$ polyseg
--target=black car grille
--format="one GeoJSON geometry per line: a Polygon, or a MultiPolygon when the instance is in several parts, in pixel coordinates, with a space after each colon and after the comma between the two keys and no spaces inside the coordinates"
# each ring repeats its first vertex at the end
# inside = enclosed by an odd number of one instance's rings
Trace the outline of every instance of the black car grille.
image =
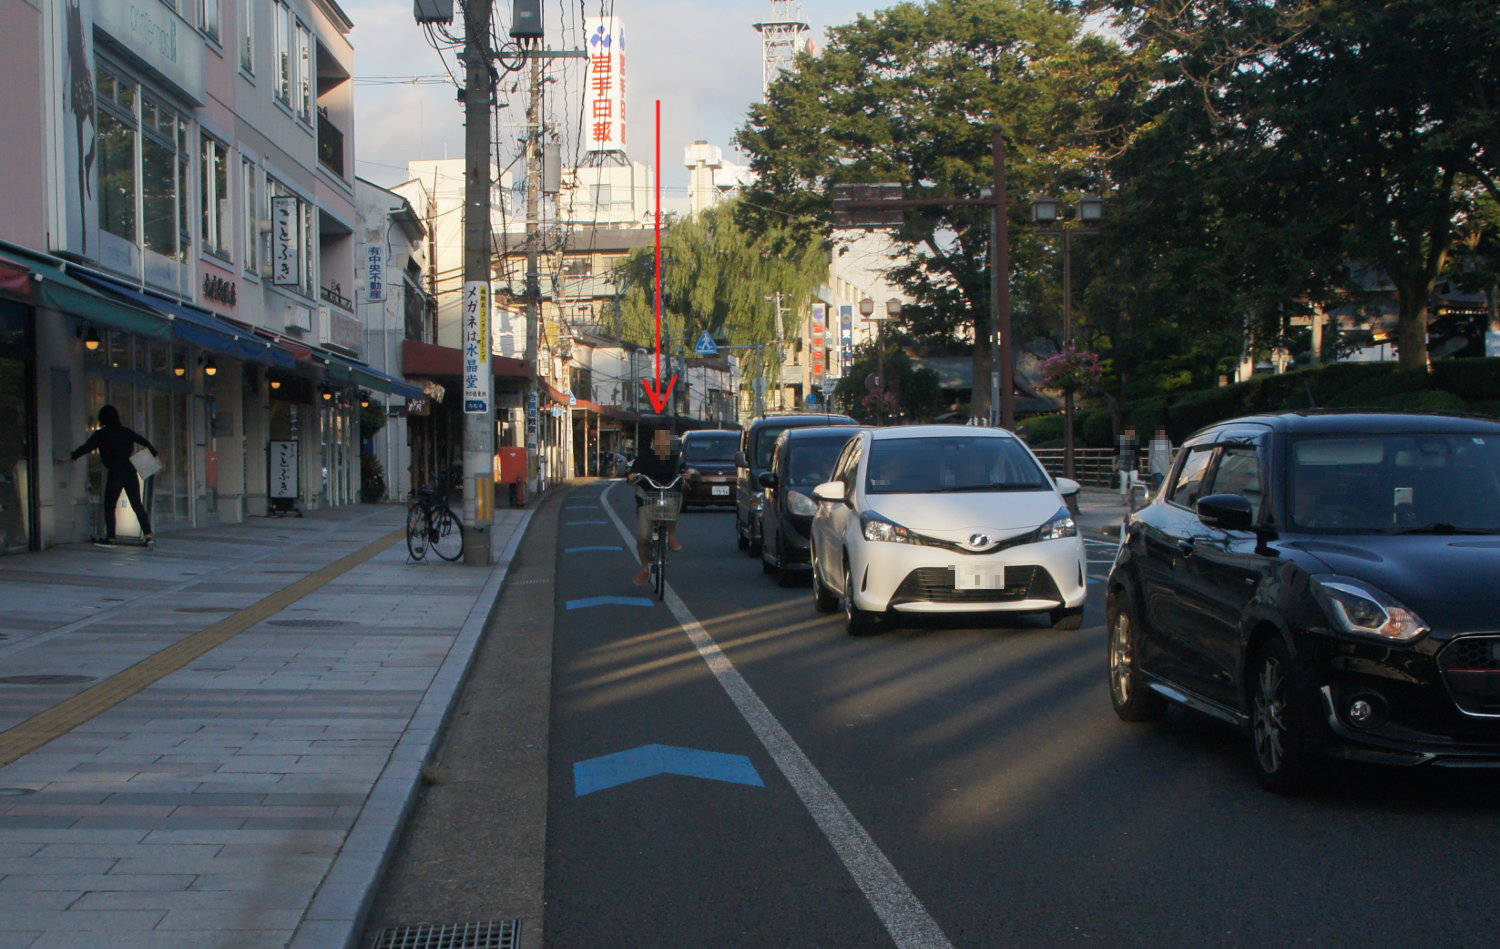
{"type": "Polygon", "coordinates": [[[892,597],[891,606],[914,602],[960,603],[1002,603],[1033,599],[1062,601],[1062,597],[1049,572],[1038,565],[1007,565],[1005,571],[1006,586],[1002,589],[959,590],[954,587],[954,570],[944,567],[925,567],[914,570],[905,578],[892,597]]]}
{"type": "Polygon", "coordinates": [[[1445,683],[1455,703],[1466,713],[1481,715],[1500,715],[1500,636],[1487,635],[1459,637],[1447,644],[1438,654],[1438,664],[1445,683]]]}

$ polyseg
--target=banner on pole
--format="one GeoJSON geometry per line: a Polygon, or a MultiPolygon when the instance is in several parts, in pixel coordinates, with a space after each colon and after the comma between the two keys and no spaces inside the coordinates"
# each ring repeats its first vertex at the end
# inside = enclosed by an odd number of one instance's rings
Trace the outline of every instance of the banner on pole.
{"type": "Polygon", "coordinates": [[[465,414],[488,414],[492,409],[493,369],[490,354],[490,289],[488,281],[468,281],[465,285],[462,309],[464,410],[465,414]]]}

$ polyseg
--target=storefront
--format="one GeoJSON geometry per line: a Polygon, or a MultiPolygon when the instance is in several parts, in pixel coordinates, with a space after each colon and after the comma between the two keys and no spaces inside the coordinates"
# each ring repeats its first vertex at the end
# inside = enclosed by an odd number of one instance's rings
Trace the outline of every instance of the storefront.
{"type": "MultiPolygon", "coordinates": [[[[36,433],[34,310],[0,296],[0,553],[14,553],[30,549],[35,535],[36,497],[34,476],[36,433]]],[[[10,285],[24,290],[28,275],[21,268],[0,264],[0,286],[10,285]]]]}

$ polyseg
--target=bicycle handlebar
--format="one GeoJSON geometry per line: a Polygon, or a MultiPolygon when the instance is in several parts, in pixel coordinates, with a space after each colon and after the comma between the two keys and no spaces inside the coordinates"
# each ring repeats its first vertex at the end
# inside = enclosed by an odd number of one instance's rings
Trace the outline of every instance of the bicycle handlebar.
{"type": "Polygon", "coordinates": [[[648,475],[643,472],[637,472],[636,477],[643,480],[654,489],[659,490],[669,490],[673,488],[682,480],[681,476],[674,477],[671,481],[664,485],[657,482],[648,475]]]}

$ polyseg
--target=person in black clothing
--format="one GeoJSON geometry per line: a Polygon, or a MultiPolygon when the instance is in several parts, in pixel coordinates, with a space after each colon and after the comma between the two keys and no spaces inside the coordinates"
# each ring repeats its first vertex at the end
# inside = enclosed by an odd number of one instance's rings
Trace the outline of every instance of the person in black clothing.
{"type": "Polygon", "coordinates": [[[130,459],[135,445],[144,446],[156,457],[159,453],[147,439],[122,424],[118,410],[113,405],[105,405],[98,412],[100,427],[93,432],[84,444],[73,450],[70,455],[59,458],[59,463],[67,463],[98,449],[106,474],[106,481],[103,499],[106,537],[95,542],[102,546],[116,546],[115,508],[123,490],[141,527],[144,543],[149,546],[154,542],[150,522],[141,498],[136,470],[130,459]]]}
{"type": "MultiPolygon", "coordinates": [[[[650,512],[645,506],[645,491],[650,487],[638,477],[643,474],[659,484],[666,485],[679,476],[681,464],[679,455],[671,450],[671,434],[665,430],[658,430],[648,448],[639,452],[630,469],[627,480],[636,485],[636,541],[641,567],[633,579],[634,585],[643,586],[649,581],[648,563],[652,524],[650,512]]],[[[672,551],[682,550],[682,545],[676,535],[676,522],[671,522],[668,529],[669,547],[672,551]]],[[[680,481],[672,488],[680,493],[682,489],[680,481]]]]}

